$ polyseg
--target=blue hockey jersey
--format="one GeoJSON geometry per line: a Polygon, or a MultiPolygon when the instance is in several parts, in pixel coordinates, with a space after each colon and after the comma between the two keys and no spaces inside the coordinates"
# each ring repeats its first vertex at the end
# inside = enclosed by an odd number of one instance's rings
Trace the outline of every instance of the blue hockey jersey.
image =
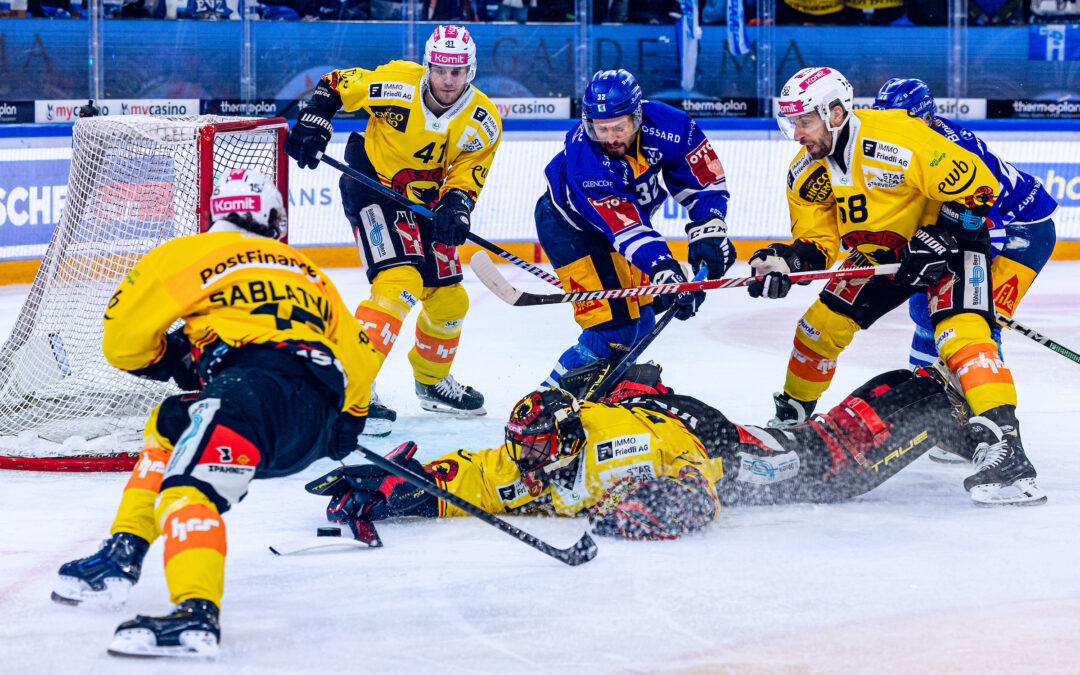
{"type": "Polygon", "coordinates": [[[954,121],[946,118],[935,117],[935,130],[949,140],[978,155],[995,174],[1000,183],[1000,190],[998,198],[987,217],[992,221],[991,236],[995,254],[1000,252],[1007,238],[1010,225],[1036,222],[1050,217],[1057,208],[1057,203],[1036,177],[1017,169],[1010,163],[1001,159],[988,149],[985,143],[966,128],[954,121]]]}
{"type": "Polygon", "coordinates": [[[551,199],[564,218],[580,230],[597,232],[606,237],[617,251],[643,272],[649,275],[657,261],[673,257],[665,240],[652,226],[651,217],[669,195],[660,182],[660,177],[675,200],[687,209],[692,221],[716,217],[725,219],[729,197],[722,165],[704,133],[688,115],[663,103],[644,100],[642,104],[642,121],[635,148],[622,160],[611,160],[586,134],[583,123],[578,123],[566,136],[563,149],[544,169],[551,199]]]}

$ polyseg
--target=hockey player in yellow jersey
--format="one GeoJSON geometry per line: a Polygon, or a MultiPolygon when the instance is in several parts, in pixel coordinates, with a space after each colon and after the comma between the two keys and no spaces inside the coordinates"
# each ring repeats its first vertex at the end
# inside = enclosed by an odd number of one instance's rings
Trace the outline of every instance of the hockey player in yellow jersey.
{"type": "Polygon", "coordinates": [[[225,525],[221,515],[246,496],[251,479],[291,475],[323,456],[340,459],[356,448],[369,403],[370,384],[381,363],[365,332],[344,304],[332,282],[302,254],[277,240],[286,233],[285,207],[277,187],[265,174],[248,169],[223,174],[209,201],[214,221],[207,233],[174,239],[152,250],[136,264],[112,296],[104,317],[103,351],[110,364],[144,378],[175,382],[182,390],[196,393],[168,397],[152,411],[144,430],[144,448],[123,493],[110,537],[97,554],[62,565],[53,599],[64,604],[120,605],[138,578],[149,543],[163,536],[165,576],[175,611],[161,618],[140,616],[118,627],[109,653],[144,656],[214,656],[219,640],[218,614],[224,586],[225,525]],[[180,329],[169,330],[178,319],[185,321],[180,329]]]}
{"type": "Polygon", "coordinates": [[[990,273],[990,237],[985,218],[1001,189],[995,175],[979,156],[939,135],[904,110],[854,110],[851,84],[833,68],[804,68],[789,80],[780,94],[780,129],[803,146],[788,170],[787,187],[793,242],[773,244],[751,256],[751,267],[765,279],[749,286],[751,296],[784,297],[790,287],[789,272],[824,269],[833,263],[842,247],[852,252],[844,267],[900,262],[896,275],[829,283],[797,325],[783,393],[775,395],[777,425],[804,422],[833,378],[839,355],[856,334],[921,290],[928,293],[930,315],[943,365],[957,377],[972,416],[967,426],[977,471],[964,483],[978,505],[1043,503],[1046,498],[1035,484],[1036,472],[1025,454],[1018,431],[1015,385],[990,333],[995,320],[990,273]]]}
{"type": "MultiPolygon", "coordinates": [[[[542,513],[564,516],[589,516],[594,533],[640,539],[673,539],[706,526],[727,505],[839,501],[871,490],[939,442],[952,448],[961,434],[942,384],[924,371],[891,371],[874,378],[827,413],[785,430],[733,424],[719,411],[694,398],[675,394],[662,385],[655,364],[633,365],[617,388],[600,403],[581,402],[566,389],[545,388],[529,393],[515,405],[505,428],[505,442],[499,447],[480,451],[456,450],[423,465],[413,458],[417,445],[405,442],[387,456],[391,461],[425,471],[441,487],[490,513],[542,513]]],[[[332,522],[364,523],[396,516],[445,517],[464,515],[462,511],[371,464],[339,468],[307,485],[309,492],[332,497],[326,513],[332,522]]]]}
{"type": "MultiPolygon", "coordinates": [[[[397,60],[370,70],[359,68],[332,71],[322,78],[286,141],[285,149],[302,167],[315,168],[334,130],[330,120],[341,106],[348,111],[363,109],[370,113],[366,134],[350,134],[344,161],[416,203],[431,206],[436,216],[429,221],[344,175],[339,179],[343,205],[366,265],[372,295],[355,310],[382,358],[386,358],[398,337],[403,320],[417,302],[423,305],[409,357],[415,379],[415,389],[424,410],[465,417],[485,414],[482,394],[457,382],[449,372],[457,349],[468,305],[457,248],[465,242],[471,225],[471,212],[482,189],[501,137],[501,119],[491,100],[470,84],[477,70],[476,47],[466,27],[438,25],[426,44],[423,65],[397,60]]],[[[394,414],[381,406],[373,406],[372,418],[385,417],[381,431],[388,433],[394,414]]]]}

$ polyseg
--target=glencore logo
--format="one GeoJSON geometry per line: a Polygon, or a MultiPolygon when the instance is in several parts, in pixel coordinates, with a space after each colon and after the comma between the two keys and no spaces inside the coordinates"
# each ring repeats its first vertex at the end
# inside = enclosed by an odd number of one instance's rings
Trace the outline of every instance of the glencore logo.
{"type": "Polygon", "coordinates": [[[249,195],[251,196],[233,197],[220,197],[211,200],[211,210],[215,213],[223,213],[240,212],[257,211],[261,210],[261,201],[259,196],[249,195]]]}

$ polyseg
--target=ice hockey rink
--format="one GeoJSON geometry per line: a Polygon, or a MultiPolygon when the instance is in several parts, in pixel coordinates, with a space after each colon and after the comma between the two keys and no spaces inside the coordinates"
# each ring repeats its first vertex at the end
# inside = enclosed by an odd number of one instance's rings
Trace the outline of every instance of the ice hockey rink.
{"type": "MultiPolygon", "coordinates": [[[[216,662],[118,660],[104,652],[116,624],[137,614],[163,614],[169,609],[158,542],[152,547],[127,607],[117,612],[86,611],[52,603],[48,596],[59,565],[95,551],[112,518],[126,475],[0,472],[0,671],[15,673],[647,673],[1074,673],[1080,670],[1080,454],[1080,366],[1020,335],[1006,332],[1003,347],[1018,386],[1022,435],[1049,501],[1040,507],[978,509],[961,487],[969,468],[935,464],[924,457],[874,492],[844,504],[727,509],[704,531],[671,543],[598,539],[599,556],[581,567],[570,568],[474,519],[381,523],[384,548],[275,557],[267,545],[312,534],[324,522],[325,499],[304,493],[303,483],[333,467],[327,459],[290,478],[254,482],[246,500],[227,514],[228,540],[221,655],[216,662]]],[[[406,357],[413,329],[407,324],[377,383],[380,395],[400,413],[393,435],[368,444],[382,453],[411,438],[425,460],[459,448],[479,449],[499,445],[510,406],[545,377],[556,357],[578,334],[567,306],[510,308],[465,273],[472,304],[453,373],[486,394],[488,417],[473,421],[444,420],[420,411],[406,357]]],[[[796,287],[785,301],[751,300],[742,289],[711,291],[699,317],[667,327],[643,358],[661,363],[668,386],[707,401],[738,422],[763,423],[772,413],[771,393],[781,387],[795,324],[820,287],[796,287]]],[[[1015,318],[1073,349],[1080,349],[1080,262],[1051,262],[1040,276],[1015,318]]],[[[871,376],[905,364],[912,325],[900,309],[860,336],[844,355],[822,405],[829,407],[871,376]]],[[[511,522],[561,548],[576,542],[587,523],[582,519],[513,517],[511,522]]],[[[0,286],[0,326],[6,337],[29,289],[0,286]]],[[[330,271],[351,306],[367,295],[367,283],[361,270],[330,271]]],[[[546,284],[513,267],[499,267],[516,285],[548,293],[546,284]]]]}

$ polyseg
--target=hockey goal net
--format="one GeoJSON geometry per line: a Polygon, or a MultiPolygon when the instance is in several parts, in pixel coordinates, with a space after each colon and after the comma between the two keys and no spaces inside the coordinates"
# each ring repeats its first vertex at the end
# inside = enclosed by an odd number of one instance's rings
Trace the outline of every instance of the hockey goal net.
{"type": "Polygon", "coordinates": [[[82,119],[74,124],[71,166],[65,205],[27,298],[0,353],[0,468],[89,471],[126,470],[132,466],[140,448],[143,422],[156,403],[178,390],[171,384],[140,379],[109,366],[101,350],[102,316],[113,293],[128,271],[149,250],[170,239],[203,231],[208,226],[209,198],[215,177],[228,170],[256,167],[275,177],[280,189],[287,196],[288,164],[283,148],[287,125],[284,119],[250,119],[213,116],[113,116],[82,119]]]}

